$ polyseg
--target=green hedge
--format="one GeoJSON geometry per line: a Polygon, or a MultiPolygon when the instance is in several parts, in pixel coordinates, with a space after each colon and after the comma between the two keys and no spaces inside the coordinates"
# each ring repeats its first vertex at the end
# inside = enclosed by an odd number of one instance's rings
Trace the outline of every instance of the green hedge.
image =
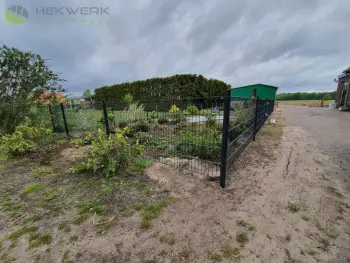
{"type": "Polygon", "coordinates": [[[121,104],[126,93],[131,93],[135,101],[145,104],[146,110],[155,110],[152,105],[157,103],[158,107],[167,108],[172,104],[184,104],[183,107],[193,104],[209,103],[213,102],[213,99],[207,99],[215,96],[222,96],[225,90],[229,89],[230,85],[218,80],[212,79],[207,79],[201,75],[189,74],[184,74],[161,78],[155,78],[101,87],[96,89],[94,97],[95,102],[99,103],[105,100],[109,104],[121,104]]]}

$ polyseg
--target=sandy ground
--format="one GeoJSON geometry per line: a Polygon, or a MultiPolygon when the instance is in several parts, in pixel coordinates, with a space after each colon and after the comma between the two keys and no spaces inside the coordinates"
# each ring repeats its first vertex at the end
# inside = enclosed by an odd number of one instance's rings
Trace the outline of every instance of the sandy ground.
{"type": "MultiPolygon", "coordinates": [[[[65,238],[53,243],[51,248],[44,247],[30,255],[13,262],[63,262],[68,258],[73,262],[124,262],[145,263],[196,262],[200,263],[217,261],[226,262],[264,262],[268,263],[295,262],[350,262],[350,229],[349,225],[350,211],[350,197],[335,172],[343,169],[327,152],[323,151],[318,138],[300,125],[283,120],[283,115],[279,109],[275,117],[283,128],[283,134],[280,141],[263,132],[258,136],[258,140],[250,145],[237,164],[236,170],[229,177],[229,186],[225,189],[221,189],[216,182],[210,182],[156,162],[147,172],[150,177],[158,181],[161,187],[171,190],[171,195],[178,199],[158,219],[154,220],[150,229],[145,231],[139,229],[140,215],[136,214],[120,221],[103,233],[96,234],[90,220],[72,230],[72,234],[79,235],[79,240],[73,242],[65,238]],[[242,235],[248,238],[242,240],[242,235]]],[[[16,258],[16,253],[23,253],[21,245],[10,253],[8,258],[16,258]]]]}

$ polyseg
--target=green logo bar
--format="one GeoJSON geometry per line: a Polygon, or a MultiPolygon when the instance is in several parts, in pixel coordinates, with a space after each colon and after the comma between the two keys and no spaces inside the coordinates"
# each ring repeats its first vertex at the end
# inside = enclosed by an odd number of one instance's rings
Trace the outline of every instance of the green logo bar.
{"type": "Polygon", "coordinates": [[[28,11],[23,7],[19,5],[13,5],[6,11],[5,16],[7,21],[12,24],[24,24],[28,18],[28,11]]]}

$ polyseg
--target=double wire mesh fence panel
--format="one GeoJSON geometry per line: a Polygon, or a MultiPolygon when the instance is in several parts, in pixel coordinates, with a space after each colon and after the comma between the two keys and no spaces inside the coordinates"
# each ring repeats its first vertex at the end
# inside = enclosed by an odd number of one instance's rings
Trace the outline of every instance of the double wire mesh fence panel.
{"type": "Polygon", "coordinates": [[[100,129],[106,130],[107,134],[114,133],[118,129],[129,128],[126,134],[134,143],[138,142],[144,146],[144,156],[175,167],[198,174],[203,177],[219,177],[222,173],[221,168],[225,160],[225,174],[231,171],[235,161],[255,135],[267,118],[268,114],[272,112],[272,105],[270,101],[255,99],[234,98],[229,96],[224,97],[178,98],[159,100],[140,100],[136,102],[127,102],[123,100],[115,102],[97,103],[90,101],[83,102],[77,105],[68,104],[64,105],[50,106],[54,130],[75,137],[81,137],[88,133],[95,133],[100,129]],[[229,116],[227,126],[223,125],[224,115],[229,116]],[[225,155],[223,156],[223,142],[227,142],[225,155]],[[225,109],[229,111],[224,114],[225,109]]]}
{"type": "Polygon", "coordinates": [[[230,172],[232,168],[234,163],[249,143],[253,138],[255,130],[255,121],[256,103],[256,99],[247,99],[243,100],[238,98],[232,98],[231,100],[230,117],[228,131],[228,142],[227,165],[227,172],[230,172]]]}
{"type": "Polygon", "coordinates": [[[124,102],[116,104],[112,103],[107,103],[108,113],[113,115],[114,124],[110,128],[111,132],[117,128],[129,127],[131,131],[130,137],[138,141],[145,147],[144,156],[154,159],[160,162],[180,168],[204,176],[218,176],[219,172],[221,140],[222,106],[222,97],[211,97],[209,98],[197,98],[162,100],[156,102],[152,101],[140,101],[128,104],[124,102]]]}

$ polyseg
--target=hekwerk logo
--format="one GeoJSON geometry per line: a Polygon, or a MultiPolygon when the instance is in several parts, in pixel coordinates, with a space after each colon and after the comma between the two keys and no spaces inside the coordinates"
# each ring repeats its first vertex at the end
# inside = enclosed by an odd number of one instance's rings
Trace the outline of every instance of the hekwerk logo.
{"type": "Polygon", "coordinates": [[[5,14],[6,19],[9,23],[14,24],[24,24],[28,18],[28,11],[23,7],[19,5],[11,5],[13,6],[9,7],[5,14]]]}

